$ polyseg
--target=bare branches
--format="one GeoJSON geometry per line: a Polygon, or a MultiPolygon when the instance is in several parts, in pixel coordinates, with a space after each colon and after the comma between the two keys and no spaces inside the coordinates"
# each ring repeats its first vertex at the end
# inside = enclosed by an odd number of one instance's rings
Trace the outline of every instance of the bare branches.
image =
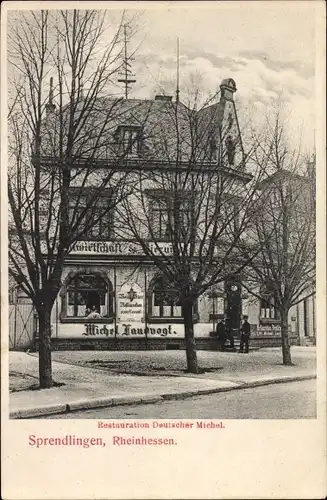
{"type": "Polygon", "coordinates": [[[226,117],[224,109],[225,102],[214,103],[209,99],[210,105],[196,111],[195,106],[188,108],[167,98],[164,102],[160,111],[154,118],[150,114],[146,129],[151,158],[156,161],[156,168],[150,172],[140,172],[132,195],[118,209],[125,230],[118,233],[120,238],[129,238],[137,242],[145,253],[180,295],[181,300],[195,299],[209,288],[225,279],[232,274],[238,274],[244,267],[250,257],[244,258],[239,251],[260,197],[257,188],[262,178],[262,171],[255,178],[245,170],[245,165],[251,154],[255,154],[253,148],[245,155],[235,112],[226,117]],[[233,137],[233,156],[228,153],[228,140],[233,137]]]}
{"type": "Polygon", "coordinates": [[[306,162],[299,148],[292,149],[287,138],[286,123],[283,119],[282,113],[278,109],[273,119],[267,122],[267,127],[264,134],[257,140],[259,147],[254,161],[259,165],[265,165],[266,177],[261,186],[264,202],[262,210],[257,212],[254,222],[254,239],[257,246],[260,250],[257,263],[252,263],[247,272],[252,281],[257,283],[263,294],[268,287],[279,311],[287,312],[290,308],[301,300],[301,296],[310,295],[314,287],[315,277],[315,206],[312,186],[314,179],[306,174],[306,162]]]}
{"type": "Polygon", "coordinates": [[[19,282],[37,306],[44,298],[44,290],[53,290],[48,300],[53,301],[60,286],[60,277],[65,256],[75,241],[96,226],[131,189],[126,175],[117,169],[121,162],[122,154],[113,150],[112,137],[117,124],[126,110],[122,109],[120,99],[108,99],[105,103],[101,102],[104,94],[109,95],[112,80],[121,67],[121,28],[125,18],[123,13],[117,25],[111,25],[108,12],[92,10],[50,11],[23,12],[10,20],[11,26],[9,33],[10,86],[9,127],[10,175],[8,182],[11,228],[10,236],[11,242],[10,259],[14,276],[18,276],[18,268],[27,270],[19,275],[19,282]],[[79,199],[72,199],[71,189],[78,184],[81,189],[92,187],[92,193],[84,207],[84,214],[77,210],[79,199]],[[100,210],[95,210],[97,200],[104,189],[109,189],[112,195],[109,203],[100,210]],[[106,150],[110,152],[112,161],[103,168],[98,167],[97,162],[106,150]]]}

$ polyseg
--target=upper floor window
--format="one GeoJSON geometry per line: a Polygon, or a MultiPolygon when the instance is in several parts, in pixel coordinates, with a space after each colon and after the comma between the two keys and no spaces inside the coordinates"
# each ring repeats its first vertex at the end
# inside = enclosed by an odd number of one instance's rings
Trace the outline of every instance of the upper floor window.
{"type": "Polygon", "coordinates": [[[70,197],[70,223],[75,230],[75,232],[79,234],[81,239],[98,240],[111,239],[113,230],[113,208],[112,198],[110,190],[102,190],[101,193],[92,189],[84,188],[82,192],[78,189],[71,188],[70,197]]]}
{"type": "Polygon", "coordinates": [[[211,137],[209,143],[209,161],[214,162],[218,162],[219,156],[219,142],[217,137],[211,137]]]}
{"type": "Polygon", "coordinates": [[[125,156],[136,156],[140,153],[141,139],[141,128],[136,126],[119,126],[116,131],[115,136],[116,141],[119,145],[120,153],[125,156]]]}
{"type": "Polygon", "coordinates": [[[166,242],[169,238],[170,233],[169,228],[169,216],[168,207],[166,201],[161,199],[152,199],[150,203],[151,217],[151,229],[150,233],[152,233],[155,238],[166,242]]]}
{"type": "Polygon", "coordinates": [[[10,305],[15,304],[17,301],[17,288],[15,287],[11,287],[13,288],[9,288],[9,293],[8,300],[10,305]]]}
{"type": "Polygon", "coordinates": [[[227,156],[229,165],[234,165],[235,153],[236,146],[235,148],[235,143],[231,136],[228,136],[226,140],[226,142],[227,156]]]}
{"type": "Polygon", "coordinates": [[[193,209],[193,204],[192,199],[186,193],[182,195],[178,193],[160,193],[153,192],[149,193],[150,203],[150,227],[149,236],[162,241],[167,241],[174,237],[182,241],[188,238],[191,230],[194,224],[193,209]]]}

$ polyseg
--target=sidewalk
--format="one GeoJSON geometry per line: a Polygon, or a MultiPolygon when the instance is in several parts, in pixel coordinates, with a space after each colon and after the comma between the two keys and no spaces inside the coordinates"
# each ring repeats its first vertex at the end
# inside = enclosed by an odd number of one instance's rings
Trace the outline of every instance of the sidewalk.
{"type": "Polygon", "coordinates": [[[10,375],[11,389],[18,391],[10,393],[10,418],[28,418],[90,408],[156,402],[168,399],[180,399],[196,395],[227,391],[276,383],[314,378],[316,371],[315,348],[293,347],[292,358],[295,366],[282,366],[280,349],[275,349],[252,352],[247,355],[206,351],[198,352],[199,365],[210,371],[196,376],[175,371],[185,364],[185,351],[117,352],[107,351],[95,352],[89,351],[53,352],[53,377],[56,382],[64,385],[44,390],[25,390],[38,382],[38,355],[19,352],[10,352],[10,375]],[[121,374],[117,371],[131,364],[148,369],[143,375],[121,374]],[[100,359],[101,369],[93,367],[100,359]]]}

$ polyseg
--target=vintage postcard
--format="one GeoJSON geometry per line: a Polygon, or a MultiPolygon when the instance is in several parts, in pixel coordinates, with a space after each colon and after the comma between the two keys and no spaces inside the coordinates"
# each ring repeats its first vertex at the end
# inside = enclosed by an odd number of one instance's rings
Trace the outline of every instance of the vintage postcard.
{"type": "Polygon", "coordinates": [[[120,2],[6,2],[1,7],[1,321],[3,498],[7,500],[224,499],[320,499],[326,496],[326,310],[325,5],[322,1],[120,2]]]}

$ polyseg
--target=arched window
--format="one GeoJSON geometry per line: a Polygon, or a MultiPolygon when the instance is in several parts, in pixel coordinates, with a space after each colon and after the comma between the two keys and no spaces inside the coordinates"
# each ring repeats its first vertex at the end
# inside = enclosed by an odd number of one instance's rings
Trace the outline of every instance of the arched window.
{"type": "Polygon", "coordinates": [[[66,317],[86,317],[92,309],[97,311],[102,317],[107,318],[113,316],[113,311],[112,288],[111,283],[99,275],[91,274],[83,274],[81,273],[74,276],[69,282],[66,291],[66,317]]]}

